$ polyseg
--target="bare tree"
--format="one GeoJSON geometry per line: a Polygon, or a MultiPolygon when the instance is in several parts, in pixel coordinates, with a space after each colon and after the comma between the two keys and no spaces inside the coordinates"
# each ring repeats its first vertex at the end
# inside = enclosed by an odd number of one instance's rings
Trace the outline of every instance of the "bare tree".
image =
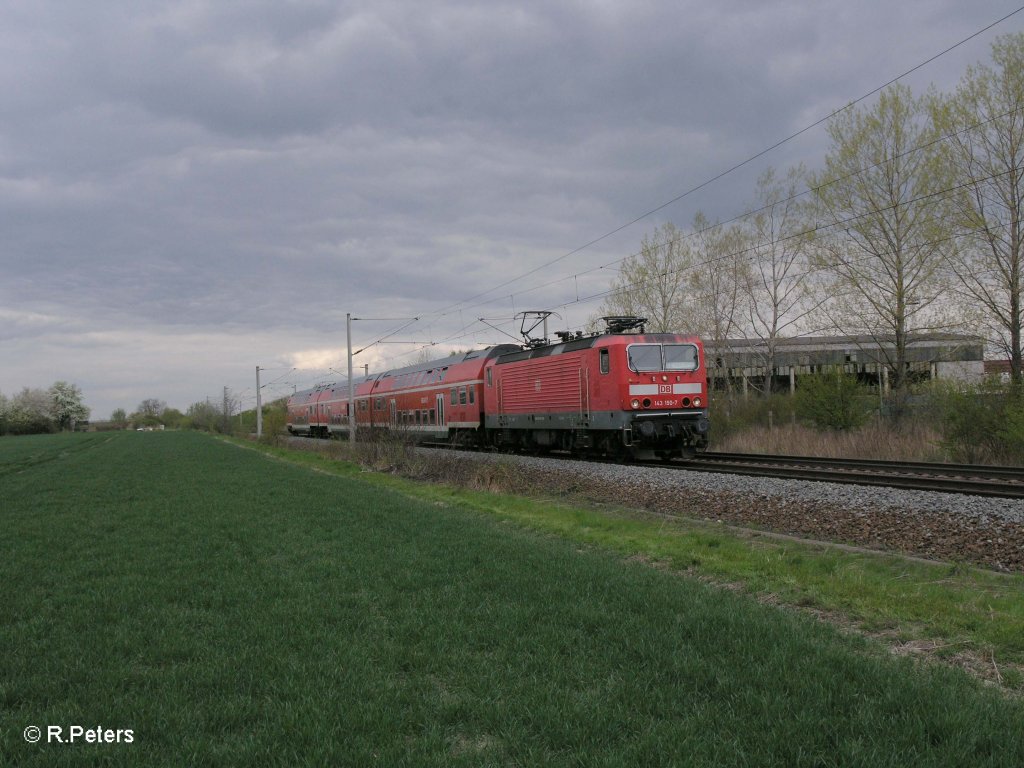
{"type": "Polygon", "coordinates": [[[117,408],[111,413],[110,422],[120,429],[126,428],[128,421],[128,416],[123,408],[117,408]]]}
{"type": "MultiPolygon", "coordinates": [[[[691,272],[689,293],[695,306],[696,330],[716,353],[708,362],[709,375],[713,378],[723,377],[721,362],[728,338],[745,332],[744,286],[749,282],[749,264],[750,244],[749,235],[738,226],[727,227],[710,221],[702,212],[697,212],[693,222],[696,262],[691,272]]],[[[729,381],[726,376],[725,382],[728,389],[729,381]]]]}
{"type": "Polygon", "coordinates": [[[158,420],[161,414],[166,407],[166,403],[156,398],[149,398],[142,401],[138,406],[136,412],[137,416],[144,419],[146,418],[158,420]]]}
{"type": "Polygon", "coordinates": [[[750,331],[760,340],[764,367],[763,391],[765,395],[771,394],[778,343],[781,339],[820,305],[822,298],[813,298],[810,286],[808,251],[810,240],[808,218],[804,207],[798,199],[798,189],[807,172],[801,167],[791,168],[784,178],[779,178],[774,169],[768,168],[758,179],[758,208],[750,220],[752,235],[752,261],[744,286],[750,331]]]}
{"type": "Polygon", "coordinates": [[[653,332],[673,332],[684,331],[692,325],[693,317],[687,298],[689,281],[694,260],[694,254],[684,234],[669,222],[656,229],[651,236],[644,236],[639,253],[624,260],[616,277],[612,281],[611,292],[602,304],[600,315],[623,315],[644,317],[648,319],[647,328],[653,332]]]}
{"type": "Polygon", "coordinates": [[[933,113],[937,124],[950,134],[944,155],[958,184],[964,185],[949,200],[950,217],[961,237],[949,263],[959,289],[969,301],[982,309],[989,339],[1009,358],[1013,383],[1022,385],[1022,275],[1024,256],[1024,33],[1002,36],[993,45],[994,68],[983,66],[969,67],[954,95],[933,101],[933,113]]]}
{"type": "Polygon", "coordinates": [[[948,230],[940,214],[942,195],[948,184],[938,157],[935,126],[928,119],[924,100],[914,98],[906,86],[898,84],[883,91],[873,110],[846,109],[828,123],[833,146],[826,158],[824,171],[812,180],[817,213],[822,223],[833,226],[828,236],[822,238],[817,255],[834,280],[826,309],[837,331],[847,334],[868,334],[878,342],[892,342],[892,346],[880,344],[893,389],[902,394],[907,381],[907,343],[913,334],[948,327],[939,316],[937,301],[943,294],[943,266],[949,245],[948,230]]]}

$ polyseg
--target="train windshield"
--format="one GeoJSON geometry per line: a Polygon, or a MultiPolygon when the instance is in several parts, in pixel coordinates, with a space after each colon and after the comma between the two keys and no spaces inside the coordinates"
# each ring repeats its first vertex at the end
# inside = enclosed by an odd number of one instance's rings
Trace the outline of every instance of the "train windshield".
{"type": "Polygon", "coordinates": [[[657,371],[662,370],[662,354],[661,345],[657,344],[635,344],[628,347],[629,364],[632,369],[639,372],[650,371],[657,371]]]}
{"type": "Polygon", "coordinates": [[[698,366],[697,351],[697,347],[691,344],[664,344],[665,370],[674,370],[689,371],[696,370],[698,366]]]}
{"type": "Polygon", "coordinates": [[[692,371],[698,369],[698,354],[697,347],[692,344],[636,344],[628,346],[628,354],[630,369],[639,372],[649,372],[666,370],[677,371],[692,371]]]}

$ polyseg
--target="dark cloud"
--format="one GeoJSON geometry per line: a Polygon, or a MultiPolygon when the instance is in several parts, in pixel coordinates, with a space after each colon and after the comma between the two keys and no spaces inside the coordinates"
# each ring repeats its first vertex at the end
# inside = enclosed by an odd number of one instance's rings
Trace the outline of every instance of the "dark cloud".
{"type": "MultiPolygon", "coordinates": [[[[1012,9],[943,2],[879,3],[738,2],[729,4],[641,2],[227,2],[145,3],[100,1],[86,5],[51,2],[9,4],[0,11],[0,232],[1,391],[77,378],[101,415],[154,395],[180,407],[232,380],[231,366],[251,367],[304,350],[337,351],[345,313],[423,315],[484,292],[562,255],[719,173],[1012,9]]],[[[628,254],[657,220],[687,224],[699,208],[723,220],[741,211],[764,164],[817,163],[826,144],[818,130],[598,245],[438,318],[423,332],[438,340],[472,323],[478,315],[507,316],[530,305],[557,305],[606,283],[610,274],[571,276],[628,254]]],[[[993,32],[913,76],[914,88],[955,83],[967,62],[986,58],[993,32]]],[[[1020,29],[1015,20],[997,31],[1020,29]]]]}

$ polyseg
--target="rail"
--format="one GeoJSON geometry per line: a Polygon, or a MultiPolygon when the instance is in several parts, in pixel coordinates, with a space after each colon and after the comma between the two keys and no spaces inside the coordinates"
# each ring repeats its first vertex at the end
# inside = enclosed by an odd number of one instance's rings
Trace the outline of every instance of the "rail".
{"type": "Polygon", "coordinates": [[[1005,498],[1024,498],[1024,468],[993,466],[851,459],[837,459],[783,455],[745,454],[706,452],[687,462],[672,462],[661,465],[683,470],[856,484],[1005,498]]]}

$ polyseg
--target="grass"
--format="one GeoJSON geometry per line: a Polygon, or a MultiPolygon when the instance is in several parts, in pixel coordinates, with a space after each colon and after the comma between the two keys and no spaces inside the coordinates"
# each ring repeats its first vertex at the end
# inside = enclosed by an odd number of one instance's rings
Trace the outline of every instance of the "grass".
{"type": "Polygon", "coordinates": [[[752,426],[713,441],[712,451],[727,452],[813,456],[829,458],[857,458],[896,461],[920,461],[943,462],[951,458],[942,445],[942,435],[924,424],[910,423],[897,427],[872,422],[862,427],[844,431],[818,430],[799,424],[781,423],[770,429],[764,426],[752,426]]]}
{"type": "MultiPolygon", "coordinates": [[[[1024,692],[1024,680],[1018,668],[1024,666],[1024,575],[995,573],[960,563],[932,563],[906,557],[800,541],[704,521],[668,518],[639,510],[501,493],[522,484],[511,462],[489,462],[474,467],[461,460],[438,459],[427,466],[419,454],[402,455],[399,445],[361,446],[356,457],[372,466],[445,482],[426,484],[409,482],[392,474],[362,476],[367,481],[434,503],[460,505],[501,519],[733,588],[739,587],[765,601],[806,608],[844,624],[887,639],[892,645],[937,651],[939,656],[959,655],[961,661],[982,660],[981,675],[1024,692]]],[[[276,455],[326,471],[352,475],[360,471],[349,462],[337,462],[335,457],[354,457],[345,444],[330,443],[328,457],[319,450],[276,449],[276,455]]]]}
{"type": "MultiPolygon", "coordinates": [[[[873,644],[802,615],[759,604],[748,596],[651,567],[637,560],[672,557],[638,546],[656,535],[637,519],[633,545],[614,545],[613,515],[578,518],[559,508],[551,526],[530,518],[554,504],[421,486],[413,499],[411,484],[308,456],[275,462],[256,452],[188,432],[0,439],[0,764],[19,765],[624,765],[1017,765],[1024,763],[1023,706],[956,670],[884,657],[873,644]],[[27,745],[20,736],[25,726],[51,724],[133,728],[132,745],[27,745]]],[[[700,534],[701,569],[734,547],[728,532],[700,534]]]]}

